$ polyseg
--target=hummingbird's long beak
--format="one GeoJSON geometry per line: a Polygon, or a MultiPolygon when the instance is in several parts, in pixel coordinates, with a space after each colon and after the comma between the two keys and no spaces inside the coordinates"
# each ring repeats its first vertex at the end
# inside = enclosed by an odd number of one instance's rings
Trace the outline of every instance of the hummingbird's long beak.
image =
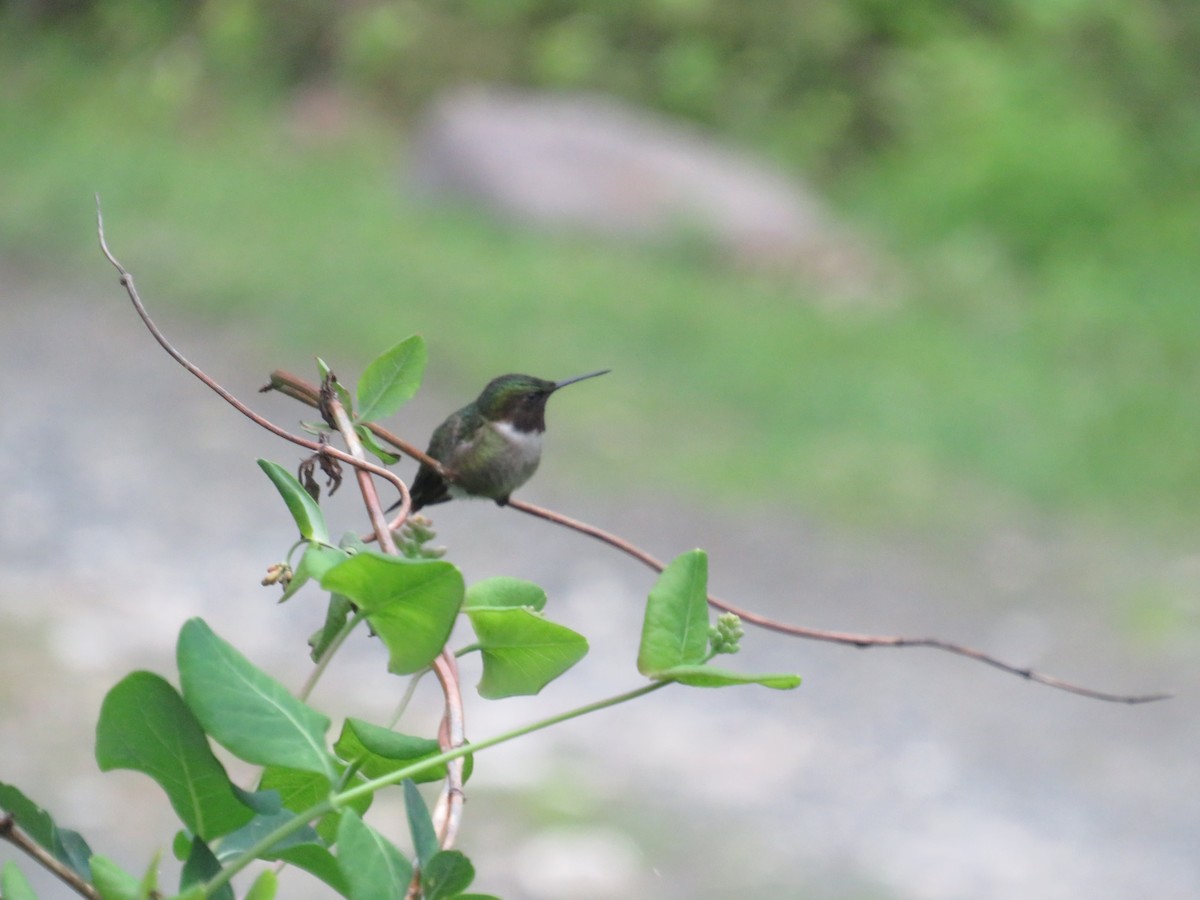
{"type": "Polygon", "coordinates": [[[565,386],[587,379],[609,373],[611,369],[606,369],[578,376],[557,382],[554,386],[555,391],[565,386]]]}

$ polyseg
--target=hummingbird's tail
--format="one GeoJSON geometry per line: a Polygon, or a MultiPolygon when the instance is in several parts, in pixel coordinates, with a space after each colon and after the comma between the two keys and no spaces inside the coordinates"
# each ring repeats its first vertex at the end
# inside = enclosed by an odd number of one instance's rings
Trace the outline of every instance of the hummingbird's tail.
{"type": "MultiPolygon", "coordinates": [[[[446,481],[430,468],[422,465],[419,469],[416,477],[410,487],[410,496],[412,501],[411,512],[416,512],[427,506],[452,500],[446,481]]],[[[400,507],[402,500],[388,508],[388,513],[400,507]]]]}

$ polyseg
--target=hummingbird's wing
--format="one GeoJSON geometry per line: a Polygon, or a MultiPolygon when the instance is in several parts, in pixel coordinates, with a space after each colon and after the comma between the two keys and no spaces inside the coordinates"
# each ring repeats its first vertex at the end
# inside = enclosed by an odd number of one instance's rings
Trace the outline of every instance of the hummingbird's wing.
{"type": "MultiPolygon", "coordinates": [[[[448,418],[434,431],[426,453],[451,469],[456,465],[455,450],[467,445],[485,423],[484,419],[471,404],[448,418]]],[[[430,467],[421,465],[410,489],[413,511],[452,499],[447,482],[430,467]]]]}
{"type": "Polygon", "coordinates": [[[412,503],[411,511],[415,512],[426,506],[449,501],[451,497],[446,483],[444,479],[427,466],[422,465],[419,470],[410,488],[412,503]]]}

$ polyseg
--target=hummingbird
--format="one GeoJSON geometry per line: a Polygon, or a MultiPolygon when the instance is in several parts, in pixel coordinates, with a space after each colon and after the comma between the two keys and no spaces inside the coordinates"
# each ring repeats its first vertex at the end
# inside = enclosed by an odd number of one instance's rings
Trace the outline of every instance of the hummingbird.
{"type": "Polygon", "coordinates": [[[554,392],[568,385],[611,372],[606,369],[556,382],[521,374],[508,374],[492,379],[476,399],[451,415],[435,429],[426,453],[446,467],[452,477],[449,482],[427,465],[421,465],[410,489],[413,512],[427,506],[466,496],[490,498],[503,507],[512,493],[532,477],[540,462],[547,401],[554,392]]]}

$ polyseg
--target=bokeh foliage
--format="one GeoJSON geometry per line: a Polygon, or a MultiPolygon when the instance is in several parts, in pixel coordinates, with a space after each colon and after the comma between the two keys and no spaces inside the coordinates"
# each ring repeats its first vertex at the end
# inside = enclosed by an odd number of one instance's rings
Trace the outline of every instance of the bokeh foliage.
{"type": "Polygon", "coordinates": [[[926,517],[949,501],[970,505],[1004,493],[1046,509],[1095,512],[1112,521],[1198,523],[1191,503],[1200,475],[1193,444],[1200,429],[1200,255],[1194,251],[1200,228],[1200,9],[1187,2],[952,2],[659,0],[589,4],[559,0],[350,3],[220,0],[198,3],[24,1],[3,6],[4,116],[22,124],[0,137],[0,161],[12,178],[0,224],[7,255],[88,253],[86,196],[100,187],[145,231],[123,245],[175,277],[159,292],[224,312],[310,310],[276,327],[294,339],[361,341],[387,309],[405,308],[404,324],[452,350],[464,394],[520,356],[550,373],[572,373],[583,349],[596,365],[618,366],[630,390],[599,413],[610,420],[632,403],[638,415],[620,417],[629,446],[605,445],[603,467],[633,478],[684,484],[720,498],[772,497],[853,518],[926,517]],[[807,175],[901,262],[909,277],[900,303],[885,311],[826,310],[801,291],[674,258],[501,231],[467,216],[418,214],[394,202],[390,128],[407,124],[439,89],[468,80],[602,90],[709,125],[807,175]],[[305,151],[278,125],[287,97],[310,84],[335,85],[368,103],[377,128],[360,142],[305,151]],[[361,310],[362,329],[326,313],[322,305],[361,310]],[[696,442],[696,422],[718,423],[696,442]]]}
{"type": "Polygon", "coordinates": [[[605,91],[766,143],[780,155],[811,170],[834,171],[896,145],[939,144],[990,146],[998,167],[1033,153],[1015,149],[1045,126],[1041,158],[1072,158],[1088,171],[1124,163],[1133,182],[1164,166],[1192,165],[1200,84],[1200,14],[1185,0],[1148,0],[1144,3],[926,0],[898,4],[879,0],[763,0],[734,4],[711,0],[622,0],[598,5],[570,0],[451,0],[444,2],[361,0],[334,4],[311,0],[208,0],[196,3],[125,0],[26,0],[7,4],[11,26],[73,33],[100,56],[186,54],[197,71],[245,91],[333,78],[356,85],[398,111],[413,111],[448,84],[468,80],[605,91]],[[996,145],[998,133],[1006,134],[1010,146],[996,145]]]}

